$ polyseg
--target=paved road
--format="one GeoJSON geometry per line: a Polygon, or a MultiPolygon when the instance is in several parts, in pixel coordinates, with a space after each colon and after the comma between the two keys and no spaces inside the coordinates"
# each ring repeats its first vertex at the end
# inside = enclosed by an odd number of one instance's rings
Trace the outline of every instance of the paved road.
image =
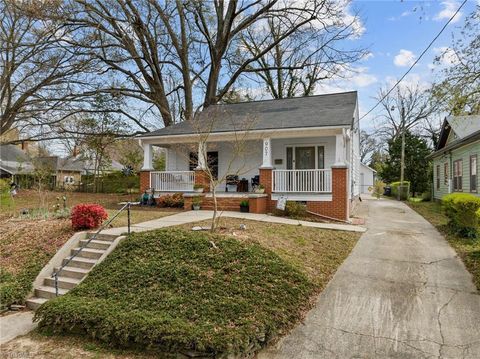
{"type": "Polygon", "coordinates": [[[429,223],[403,203],[387,200],[370,200],[366,202],[368,212],[367,223],[368,231],[363,234],[357,245],[319,298],[315,307],[307,316],[304,322],[276,345],[260,353],[257,358],[295,358],[299,359],[316,358],[480,358],[480,297],[462,263],[441,235],[429,223]]]}

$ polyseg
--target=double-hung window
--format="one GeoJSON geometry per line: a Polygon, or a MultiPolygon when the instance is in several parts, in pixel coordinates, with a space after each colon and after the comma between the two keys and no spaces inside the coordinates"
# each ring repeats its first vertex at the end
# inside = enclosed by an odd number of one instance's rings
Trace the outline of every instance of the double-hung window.
{"type": "Polygon", "coordinates": [[[463,173],[463,161],[460,159],[453,162],[453,190],[456,191],[462,191],[463,189],[462,185],[463,173]]]}
{"type": "Polygon", "coordinates": [[[470,156],[470,191],[473,192],[477,192],[477,155],[474,155],[470,156]]]}

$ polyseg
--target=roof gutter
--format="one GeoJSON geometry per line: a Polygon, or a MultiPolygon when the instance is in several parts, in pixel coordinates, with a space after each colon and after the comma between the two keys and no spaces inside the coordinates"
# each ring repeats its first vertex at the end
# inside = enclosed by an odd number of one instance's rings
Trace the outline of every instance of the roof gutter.
{"type": "MultiPolygon", "coordinates": [[[[235,135],[248,133],[260,135],[267,135],[275,138],[275,134],[280,134],[302,130],[312,131],[327,130],[349,129],[351,127],[350,123],[345,125],[329,126],[303,127],[299,127],[276,129],[262,129],[250,130],[228,131],[213,131],[208,135],[217,137],[224,136],[235,135]]],[[[139,140],[143,141],[173,139],[186,139],[203,135],[208,133],[197,132],[199,133],[176,134],[164,135],[145,135],[135,137],[139,140]]]]}

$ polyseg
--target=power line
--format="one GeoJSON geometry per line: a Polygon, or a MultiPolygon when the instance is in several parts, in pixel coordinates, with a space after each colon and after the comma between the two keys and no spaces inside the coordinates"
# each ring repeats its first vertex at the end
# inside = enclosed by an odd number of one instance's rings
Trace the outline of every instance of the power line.
{"type": "Polygon", "coordinates": [[[464,0],[462,4],[458,8],[455,12],[445,24],[437,35],[433,39],[420,55],[403,75],[387,93],[365,114],[358,120],[361,120],[371,113],[400,83],[410,72],[428,50],[443,32],[449,24],[454,18],[465,4],[466,4],[467,0],[464,0]]]}

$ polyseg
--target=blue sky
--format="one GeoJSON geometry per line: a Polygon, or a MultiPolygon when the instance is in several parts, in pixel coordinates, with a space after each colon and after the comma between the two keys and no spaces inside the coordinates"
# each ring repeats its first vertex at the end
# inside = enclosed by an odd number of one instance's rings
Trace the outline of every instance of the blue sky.
{"type": "MultiPolygon", "coordinates": [[[[359,102],[361,115],[367,112],[376,102],[372,98],[381,86],[385,86],[403,75],[412,63],[420,54],[437,34],[460,5],[461,1],[450,0],[438,1],[405,1],[395,0],[361,1],[353,1],[352,10],[359,11],[363,21],[363,33],[355,43],[369,48],[371,55],[366,59],[356,65],[358,72],[347,81],[338,80],[325,84],[318,89],[317,93],[332,92],[340,90],[359,90],[359,102]]],[[[432,68],[433,58],[443,49],[451,44],[452,33],[458,33],[467,15],[473,11],[480,0],[468,0],[461,11],[406,78],[406,82],[414,83],[419,81],[422,86],[426,86],[436,75],[432,68]]],[[[375,110],[371,116],[366,117],[362,123],[362,128],[371,128],[375,110]]]]}

